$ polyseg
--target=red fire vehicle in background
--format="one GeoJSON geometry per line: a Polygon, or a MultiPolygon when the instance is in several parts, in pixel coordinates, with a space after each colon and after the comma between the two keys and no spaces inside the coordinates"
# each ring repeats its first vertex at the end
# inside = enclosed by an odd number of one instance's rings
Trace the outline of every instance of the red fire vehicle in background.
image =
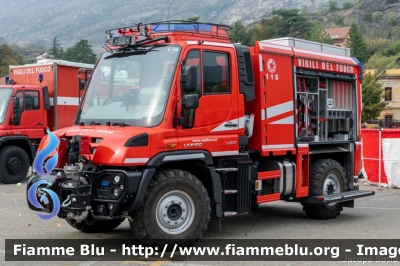
{"type": "MultiPolygon", "coordinates": [[[[355,198],[373,195],[373,191],[359,191],[355,180],[361,168],[361,148],[360,127],[362,68],[357,59],[351,57],[347,49],[292,38],[258,41],[251,47],[231,43],[227,33],[229,27],[215,24],[179,21],[171,21],[127,27],[107,31],[107,50],[101,56],[91,76],[73,126],[55,131],[60,140],[59,161],[53,173],[45,177],[34,175],[28,183],[28,188],[40,179],[47,179],[51,185],[44,185],[56,192],[62,205],[58,216],[83,233],[114,229],[125,219],[129,220],[134,236],[150,243],[162,239],[185,239],[190,242],[200,237],[207,228],[210,220],[220,222],[222,218],[251,211],[260,204],[281,200],[301,203],[308,216],[319,219],[333,219],[346,207],[353,207],[355,198]]],[[[31,210],[52,212],[52,204],[42,202],[43,210],[28,203],[31,210]]],[[[47,145],[49,140],[46,136],[40,144],[40,150],[47,145]]],[[[46,192],[38,190],[38,199],[46,192]]]]}
{"type": "Polygon", "coordinates": [[[55,60],[40,60],[35,64],[16,66],[10,66],[10,75],[6,77],[6,85],[0,85],[0,180],[4,183],[17,183],[26,178],[30,166],[33,162],[40,141],[46,133],[47,128],[54,130],[69,126],[73,123],[79,104],[79,100],[83,92],[84,82],[94,65],[55,60]],[[81,89],[78,86],[82,83],[81,89]]]}

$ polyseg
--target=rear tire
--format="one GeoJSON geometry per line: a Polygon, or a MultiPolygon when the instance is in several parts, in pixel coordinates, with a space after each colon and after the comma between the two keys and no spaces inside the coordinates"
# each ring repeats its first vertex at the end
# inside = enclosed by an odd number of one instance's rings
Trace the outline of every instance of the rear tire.
{"type": "Polygon", "coordinates": [[[210,199],[206,190],[201,181],[191,174],[185,171],[176,169],[158,171],[154,178],[150,183],[146,193],[142,204],[139,209],[132,213],[133,222],[131,224],[132,231],[134,232],[136,238],[144,240],[148,244],[156,244],[160,245],[164,243],[162,240],[178,240],[181,245],[187,245],[197,241],[207,229],[210,218],[211,209],[210,204],[210,199]]]}
{"type": "MultiPolygon", "coordinates": [[[[335,193],[339,193],[347,191],[347,187],[345,178],[345,174],[341,165],[337,161],[330,159],[320,159],[313,162],[311,166],[310,177],[309,196],[329,195],[335,193]]],[[[304,212],[311,218],[324,220],[329,219],[336,218],[343,209],[343,203],[321,204],[316,204],[302,203],[304,212]]]]}
{"type": "Polygon", "coordinates": [[[27,176],[30,166],[30,162],[28,154],[21,148],[17,146],[5,146],[0,151],[0,181],[6,184],[15,184],[20,182],[24,180],[27,176]]]}
{"type": "Polygon", "coordinates": [[[86,222],[88,221],[83,221],[80,223],[76,223],[76,220],[72,220],[68,218],[66,218],[67,223],[71,225],[72,227],[85,233],[94,233],[107,232],[111,231],[119,226],[124,220],[124,219],[105,221],[93,221],[93,224],[90,224],[86,222]]]}

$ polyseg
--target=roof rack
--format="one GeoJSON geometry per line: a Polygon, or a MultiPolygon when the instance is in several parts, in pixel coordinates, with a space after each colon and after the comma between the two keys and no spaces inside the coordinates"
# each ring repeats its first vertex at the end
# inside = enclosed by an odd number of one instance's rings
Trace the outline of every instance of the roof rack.
{"type": "Polygon", "coordinates": [[[170,21],[164,21],[148,23],[140,23],[129,26],[111,29],[105,32],[107,35],[112,36],[116,33],[123,35],[129,33],[131,34],[136,32],[140,32],[140,28],[149,26],[152,33],[178,32],[194,32],[198,34],[209,35],[219,37],[228,37],[227,32],[231,27],[227,25],[218,24],[201,22],[194,21],[180,20],[172,20],[170,21]],[[222,31],[224,34],[221,35],[222,31]]]}

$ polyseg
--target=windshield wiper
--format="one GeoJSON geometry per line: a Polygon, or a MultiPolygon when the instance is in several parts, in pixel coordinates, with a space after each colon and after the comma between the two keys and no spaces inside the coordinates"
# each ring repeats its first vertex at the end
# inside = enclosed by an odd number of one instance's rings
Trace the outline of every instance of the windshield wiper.
{"type": "Polygon", "coordinates": [[[88,124],[91,125],[101,125],[101,123],[97,123],[94,121],[92,121],[88,124]]]}
{"type": "Polygon", "coordinates": [[[116,122],[108,121],[107,123],[106,121],[106,126],[112,126],[117,125],[121,127],[127,126],[131,126],[130,125],[123,122],[116,122]]]}
{"type": "Polygon", "coordinates": [[[113,51],[112,54],[104,58],[104,59],[108,59],[118,57],[124,57],[128,56],[132,54],[145,54],[150,51],[158,51],[153,49],[158,48],[158,46],[152,46],[148,48],[142,47],[140,47],[142,49],[138,49],[139,47],[137,46],[129,46],[127,47],[118,49],[113,51]],[[129,51],[127,50],[130,49],[129,51]]]}

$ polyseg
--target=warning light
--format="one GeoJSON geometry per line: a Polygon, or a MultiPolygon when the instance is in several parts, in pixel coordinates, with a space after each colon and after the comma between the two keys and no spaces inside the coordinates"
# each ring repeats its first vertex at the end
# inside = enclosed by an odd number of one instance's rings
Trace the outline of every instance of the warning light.
{"type": "Polygon", "coordinates": [[[170,149],[176,149],[177,148],[177,144],[167,144],[167,148],[170,149]]]}
{"type": "Polygon", "coordinates": [[[41,83],[43,80],[43,75],[41,72],[39,75],[39,79],[38,79],[41,83]]]}

